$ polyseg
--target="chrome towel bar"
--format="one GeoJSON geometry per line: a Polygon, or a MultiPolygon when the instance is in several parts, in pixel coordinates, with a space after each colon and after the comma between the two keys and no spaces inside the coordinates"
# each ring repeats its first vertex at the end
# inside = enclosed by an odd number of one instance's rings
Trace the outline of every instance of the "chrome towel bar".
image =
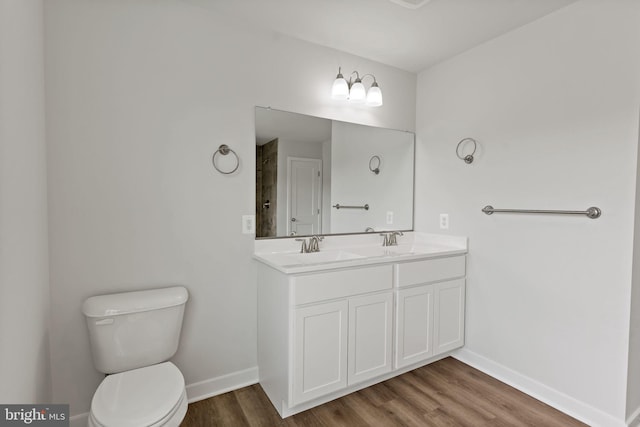
{"type": "Polygon", "coordinates": [[[338,209],[360,209],[369,210],[369,206],[370,205],[366,204],[362,206],[351,206],[337,204],[332,206],[332,207],[338,209]]]}
{"type": "Polygon", "coordinates": [[[577,215],[585,215],[590,218],[593,219],[599,218],[603,212],[597,207],[590,207],[584,211],[555,210],[536,210],[514,209],[495,209],[490,205],[486,205],[482,210],[485,214],[490,215],[494,213],[519,213],[542,214],[554,214],[577,215]]]}

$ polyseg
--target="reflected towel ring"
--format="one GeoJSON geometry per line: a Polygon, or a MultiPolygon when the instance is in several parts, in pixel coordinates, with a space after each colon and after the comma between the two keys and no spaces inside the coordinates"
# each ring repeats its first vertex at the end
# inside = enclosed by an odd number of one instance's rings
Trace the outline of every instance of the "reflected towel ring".
{"type": "Polygon", "coordinates": [[[464,161],[465,163],[470,164],[472,163],[474,159],[473,155],[475,154],[477,148],[477,144],[475,140],[472,138],[463,138],[458,144],[456,148],[456,153],[458,158],[464,161]],[[472,153],[467,155],[463,155],[463,150],[459,149],[464,142],[468,141],[472,143],[473,143],[473,149],[472,153]]]}
{"type": "Polygon", "coordinates": [[[377,175],[378,174],[380,173],[380,169],[381,161],[380,157],[376,155],[372,156],[369,162],[369,167],[370,171],[377,175]]]}
{"type": "Polygon", "coordinates": [[[214,153],[212,157],[212,162],[215,169],[219,172],[223,174],[232,174],[238,169],[239,165],[239,158],[235,151],[231,149],[228,145],[222,143],[214,153]],[[236,164],[234,168],[230,171],[224,171],[217,167],[215,159],[218,153],[224,156],[228,155],[230,152],[234,155],[236,160],[236,164]]]}

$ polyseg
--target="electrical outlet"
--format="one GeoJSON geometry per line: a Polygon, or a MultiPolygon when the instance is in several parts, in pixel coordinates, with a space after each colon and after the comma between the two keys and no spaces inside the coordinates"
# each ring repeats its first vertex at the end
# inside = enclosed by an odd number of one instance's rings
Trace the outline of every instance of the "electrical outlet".
{"type": "Polygon", "coordinates": [[[440,229],[448,229],[449,227],[449,215],[445,213],[441,213],[443,214],[440,214],[440,220],[439,225],[440,223],[440,229]]]}
{"type": "Polygon", "coordinates": [[[393,220],[394,215],[393,211],[387,211],[386,216],[386,224],[388,225],[392,225],[394,218],[393,220]]]}
{"type": "Polygon", "coordinates": [[[254,234],[255,232],[255,215],[243,215],[242,218],[242,233],[245,234],[254,234]]]}

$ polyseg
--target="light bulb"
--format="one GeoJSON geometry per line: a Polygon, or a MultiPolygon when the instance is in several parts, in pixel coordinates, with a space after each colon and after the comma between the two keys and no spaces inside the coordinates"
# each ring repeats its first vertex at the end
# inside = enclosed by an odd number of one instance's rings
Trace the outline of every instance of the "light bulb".
{"type": "Polygon", "coordinates": [[[382,94],[377,82],[374,82],[368,92],[366,98],[366,105],[369,106],[375,107],[383,105],[382,94]]]}
{"type": "Polygon", "coordinates": [[[349,89],[347,81],[344,79],[343,75],[339,72],[337,76],[333,83],[332,88],[332,98],[339,100],[344,100],[348,99],[349,93],[349,89]]]}
{"type": "Polygon", "coordinates": [[[353,103],[364,103],[366,98],[366,93],[365,88],[360,79],[356,79],[355,83],[351,86],[349,97],[349,101],[353,103]]]}

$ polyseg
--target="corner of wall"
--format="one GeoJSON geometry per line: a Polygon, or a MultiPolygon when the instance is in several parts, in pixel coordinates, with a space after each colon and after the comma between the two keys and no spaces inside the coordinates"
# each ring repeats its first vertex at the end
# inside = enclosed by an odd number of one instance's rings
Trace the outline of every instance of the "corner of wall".
{"type": "MultiPolygon", "coordinates": [[[[630,321],[628,350],[626,415],[628,419],[626,424],[636,426],[640,423],[640,147],[640,130],[639,128],[638,137],[636,171],[636,177],[633,251],[632,282],[630,300],[630,321]]],[[[638,127],[640,128],[640,117],[638,123],[638,127]]]]}
{"type": "Polygon", "coordinates": [[[51,400],[51,379],[49,331],[50,311],[45,125],[43,0],[0,1],[0,76],[0,195],[0,284],[0,340],[2,347],[0,354],[0,400],[4,403],[42,403],[51,400]]]}

